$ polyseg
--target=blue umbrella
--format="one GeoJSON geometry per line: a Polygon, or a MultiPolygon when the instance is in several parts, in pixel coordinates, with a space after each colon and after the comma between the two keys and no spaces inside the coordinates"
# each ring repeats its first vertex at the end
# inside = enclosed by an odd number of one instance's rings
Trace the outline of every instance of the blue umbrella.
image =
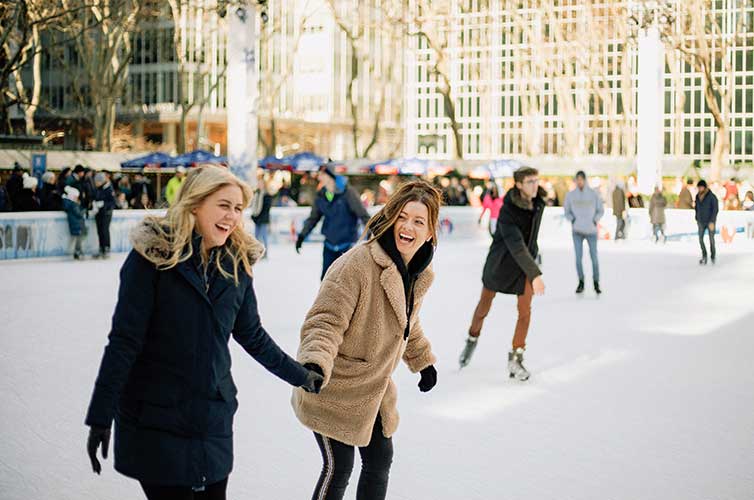
{"type": "Polygon", "coordinates": [[[121,168],[127,170],[131,169],[140,170],[144,167],[150,165],[155,165],[160,167],[164,167],[171,161],[171,157],[165,153],[155,152],[147,155],[129,160],[121,163],[121,168]]]}
{"type": "Polygon", "coordinates": [[[270,155],[263,158],[258,161],[258,167],[268,169],[270,168],[285,169],[290,169],[291,165],[285,159],[276,157],[272,155],[270,155]]]}
{"type": "Polygon", "coordinates": [[[323,158],[311,152],[302,152],[283,158],[284,162],[291,165],[295,171],[316,171],[326,162],[323,158]]]}
{"type": "Polygon", "coordinates": [[[192,166],[198,163],[227,163],[227,159],[221,156],[217,156],[210,152],[205,150],[196,150],[183,154],[171,159],[169,163],[170,166],[192,166]]]}

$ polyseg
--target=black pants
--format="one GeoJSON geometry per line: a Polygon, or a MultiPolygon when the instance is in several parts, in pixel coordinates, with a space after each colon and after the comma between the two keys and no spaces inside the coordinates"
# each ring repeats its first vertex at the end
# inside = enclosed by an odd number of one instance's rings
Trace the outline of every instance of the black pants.
{"type": "MultiPolygon", "coordinates": [[[[381,420],[378,416],[373,429],[369,446],[359,448],[362,462],[362,467],[358,485],[356,500],[384,500],[386,496],[390,469],[392,463],[393,451],[392,439],[383,437],[381,420]]],[[[316,440],[322,454],[324,465],[313,495],[312,500],[341,500],[344,496],[354,465],[354,447],[324,436],[315,433],[316,440]]]]}
{"type": "Polygon", "coordinates": [[[144,491],[148,500],[226,500],[227,478],[219,482],[206,486],[203,490],[199,491],[191,487],[179,486],[172,486],[152,485],[141,483],[142,488],[144,491]]]}
{"type": "Polygon", "coordinates": [[[625,230],[626,222],[624,218],[620,216],[616,216],[616,230],[615,239],[625,239],[625,230]]]}
{"type": "Polygon", "coordinates": [[[698,223],[698,227],[699,241],[701,248],[702,252],[702,256],[705,260],[707,257],[707,251],[704,240],[705,231],[709,234],[710,246],[710,254],[712,259],[714,260],[716,256],[715,241],[714,237],[715,231],[709,229],[709,223],[698,223]]]}
{"type": "Polygon", "coordinates": [[[98,236],[100,253],[104,253],[110,249],[110,226],[112,218],[112,210],[100,210],[95,217],[98,236]]]}
{"type": "Polygon", "coordinates": [[[323,250],[323,266],[321,276],[321,280],[323,279],[327,271],[333,262],[338,258],[350,250],[351,246],[338,251],[330,249],[326,244],[323,250]]]}

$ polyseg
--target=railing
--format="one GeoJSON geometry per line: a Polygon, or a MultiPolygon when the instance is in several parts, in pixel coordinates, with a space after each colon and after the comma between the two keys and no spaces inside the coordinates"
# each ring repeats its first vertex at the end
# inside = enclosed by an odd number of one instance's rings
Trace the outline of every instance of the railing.
{"type": "MultiPolygon", "coordinates": [[[[0,260],[23,258],[56,257],[69,255],[73,253],[65,212],[12,212],[0,214],[0,260]]],[[[474,241],[485,243],[490,241],[485,218],[482,224],[478,223],[480,209],[469,207],[443,207],[440,216],[440,243],[447,241],[474,241]]],[[[310,210],[307,206],[299,208],[273,208],[271,212],[270,244],[292,244],[310,210]]],[[[115,253],[130,251],[129,231],[148,214],[163,214],[165,211],[115,210],[111,226],[111,251],[115,253]]],[[[754,212],[722,211],[718,217],[718,229],[721,241],[731,236],[739,240],[754,236],[754,212]]],[[[539,237],[541,243],[569,242],[571,227],[564,217],[562,208],[550,207],[545,210],[539,237]]],[[[697,230],[693,210],[667,209],[666,214],[666,233],[669,240],[696,239],[697,230]]],[[[652,238],[652,231],[647,209],[630,209],[627,239],[639,240],[652,238]]],[[[600,238],[613,239],[615,232],[615,219],[608,208],[600,224],[600,238]]],[[[88,233],[84,247],[85,253],[96,253],[98,245],[95,223],[93,217],[87,220],[88,233]]],[[[248,231],[254,231],[248,211],[243,216],[248,231]]],[[[322,237],[316,229],[308,240],[321,241],[322,237]]]]}

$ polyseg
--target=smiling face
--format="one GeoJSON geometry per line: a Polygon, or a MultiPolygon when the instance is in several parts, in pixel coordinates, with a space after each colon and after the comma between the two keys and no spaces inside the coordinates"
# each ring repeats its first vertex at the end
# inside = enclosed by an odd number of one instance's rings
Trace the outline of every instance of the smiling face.
{"type": "Polygon", "coordinates": [[[204,199],[200,205],[191,212],[196,216],[195,229],[202,237],[202,244],[203,250],[207,250],[224,245],[228,237],[240,222],[243,209],[243,195],[240,187],[233,185],[225,185],[204,199]]]}
{"type": "Polygon", "coordinates": [[[409,201],[402,209],[393,229],[396,246],[405,263],[411,262],[410,261],[422,245],[430,239],[430,230],[428,222],[428,208],[422,203],[414,201],[409,201]]]}

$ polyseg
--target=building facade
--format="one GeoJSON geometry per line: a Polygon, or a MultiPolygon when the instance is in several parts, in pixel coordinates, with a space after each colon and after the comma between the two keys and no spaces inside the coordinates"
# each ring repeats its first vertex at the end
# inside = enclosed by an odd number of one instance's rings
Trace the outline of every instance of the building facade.
{"type": "MultiPolygon", "coordinates": [[[[605,154],[632,158],[636,153],[638,68],[637,23],[631,20],[647,6],[642,1],[518,0],[451,0],[442,3],[412,0],[408,3],[414,31],[424,35],[408,37],[405,108],[405,154],[436,158],[490,159],[508,156],[531,157],[545,155],[576,157],[605,154]],[[455,120],[450,120],[448,110],[453,109],[455,120]]],[[[751,1],[703,1],[707,14],[718,23],[721,32],[709,36],[715,77],[731,96],[730,108],[724,111],[729,134],[731,162],[752,162],[752,102],[754,98],[754,5],[751,1]],[[727,69],[720,59],[729,62],[727,69]]],[[[664,154],[669,157],[708,161],[714,149],[716,126],[705,99],[702,70],[686,62],[679,50],[666,50],[663,125],[664,154]]],[[[689,6],[678,0],[664,2],[668,16],[657,20],[666,35],[667,47],[688,39],[689,6]]]]}

